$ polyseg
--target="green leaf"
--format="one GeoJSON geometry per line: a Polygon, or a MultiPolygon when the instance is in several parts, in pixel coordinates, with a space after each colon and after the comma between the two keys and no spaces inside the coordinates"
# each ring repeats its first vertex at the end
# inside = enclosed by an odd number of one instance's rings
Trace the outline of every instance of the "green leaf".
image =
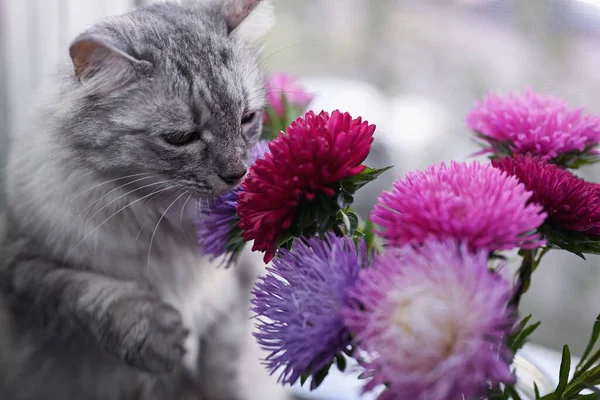
{"type": "Polygon", "coordinates": [[[337,354],[336,357],[336,363],[337,367],[340,372],[344,372],[346,368],[347,365],[345,357],[341,354],[337,354]]]}
{"type": "Polygon", "coordinates": [[[556,164],[569,169],[577,169],[583,166],[592,164],[596,163],[600,161],[600,157],[593,152],[595,145],[591,145],[586,147],[583,151],[577,151],[577,150],[561,154],[556,158],[552,160],[552,163],[556,164]]]}
{"type": "Polygon", "coordinates": [[[285,123],[272,107],[269,104],[264,110],[268,117],[269,121],[268,123],[263,124],[262,138],[266,140],[270,141],[274,139],[278,136],[280,131],[285,131],[286,127],[285,123]]]}
{"type": "Polygon", "coordinates": [[[505,392],[514,400],[522,400],[520,396],[516,390],[512,386],[508,386],[505,388],[505,392]]]}
{"type": "Polygon", "coordinates": [[[354,199],[352,195],[344,192],[343,191],[338,194],[337,199],[337,204],[340,209],[345,209],[351,205],[353,203],[354,199]]]}
{"type": "Polygon", "coordinates": [[[394,166],[390,166],[383,168],[379,169],[375,169],[367,167],[360,173],[351,177],[345,178],[340,182],[342,190],[349,193],[354,193],[368,183],[376,179],[383,173],[392,168],[394,166]]]}
{"type": "Polygon", "coordinates": [[[548,223],[544,223],[538,230],[548,241],[548,247],[553,248],[562,249],[570,252],[580,257],[585,260],[584,254],[600,254],[600,240],[596,238],[592,238],[581,232],[568,231],[552,225],[548,223]]]}
{"type": "Polygon", "coordinates": [[[316,373],[311,383],[311,390],[313,390],[319,387],[327,376],[328,375],[331,364],[330,364],[325,367],[316,373]]]}
{"type": "Polygon", "coordinates": [[[559,374],[559,381],[556,389],[554,393],[554,400],[561,400],[563,394],[567,386],[569,379],[570,368],[571,362],[571,356],[570,351],[568,345],[564,345],[562,355],[562,357],[559,374]]]}
{"type": "Polygon", "coordinates": [[[301,375],[300,380],[300,384],[302,387],[310,376],[310,370],[301,375]]]}
{"type": "Polygon", "coordinates": [[[539,326],[540,326],[541,322],[539,321],[530,325],[528,325],[532,315],[528,315],[519,322],[513,330],[513,333],[509,337],[508,341],[508,345],[512,352],[515,353],[524,346],[528,339],[539,326]]]}
{"type": "Polygon", "coordinates": [[[341,224],[347,227],[348,230],[350,226],[350,222],[348,217],[345,211],[341,210],[339,210],[337,214],[337,220],[341,222],[341,224]]]}
{"type": "Polygon", "coordinates": [[[578,395],[573,398],[575,400],[600,400],[600,393],[590,393],[592,394],[578,395]]]}
{"type": "Polygon", "coordinates": [[[600,314],[596,319],[595,324],[594,322],[592,334],[584,352],[576,368],[577,371],[581,368],[593,349],[600,335],[600,314]]]}
{"type": "Polygon", "coordinates": [[[540,394],[539,389],[536,382],[533,382],[534,386],[535,400],[539,400],[541,399],[541,395],[540,394]]]}
{"type": "Polygon", "coordinates": [[[527,325],[527,324],[532,317],[532,314],[530,314],[522,319],[514,328],[513,331],[516,334],[518,334],[522,332],[523,330],[527,325]]]}
{"type": "Polygon", "coordinates": [[[283,105],[285,115],[284,120],[285,125],[287,126],[294,120],[298,117],[295,113],[292,107],[291,107],[286,95],[282,91],[281,97],[283,105]]]}
{"type": "Polygon", "coordinates": [[[523,347],[526,343],[530,335],[541,325],[541,321],[539,321],[535,323],[524,328],[522,332],[518,335],[513,344],[512,348],[514,352],[515,352],[523,347]]]}
{"type": "Polygon", "coordinates": [[[359,223],[359,219],[357,215],[353,212],[349,212],[347,215],[348,219],[349,217],[350,225],[350,229],[348,230],[348,234],[350,235],[354,235],[358,227],[359,223]]]}

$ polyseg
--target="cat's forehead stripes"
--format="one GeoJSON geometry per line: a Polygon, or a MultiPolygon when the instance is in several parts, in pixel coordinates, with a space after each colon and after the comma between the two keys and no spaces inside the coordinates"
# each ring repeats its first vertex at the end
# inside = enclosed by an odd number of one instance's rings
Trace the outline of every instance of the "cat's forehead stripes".
{"type": "Polygon", "coordinates": [[[226,26],[207,14],[204,19],[195,14],[158,4],[144,10],[116,19],[108,20],[106,24],[98,26],[97,33],[109,37],[111,42],[117,42],[133,56],[153,63],[161,79],[170,86],[170,90],[193,99],[198,96],[211,106],[221,108],[221,112],[232,112],[226,109],[234,104],[236,108],[256,110],[262,106],[264,100],[261,95],[262,87],[262,77],[260,69],[256,67],[256,49],[247,47],[248,45],[228,35],[226,26]],[[236,104],[245,100],[250,104],[236,104]]]}

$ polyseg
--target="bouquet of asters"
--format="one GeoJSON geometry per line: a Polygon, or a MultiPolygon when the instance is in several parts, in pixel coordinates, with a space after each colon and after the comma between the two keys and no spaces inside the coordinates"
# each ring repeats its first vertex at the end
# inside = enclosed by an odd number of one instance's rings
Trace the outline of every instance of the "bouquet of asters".
{"type": "MultiPolygon", "coordinates": [[[[554,251],[569,251],[581,257],[600,253],[600,184],[584,181],[573,172],[579,167],[599,161],[600,118],[569,107],[563,100],[526,91],[518,94],[486,96],[469,114],[466,121],[490,161],[440,163],[397,179],[390,190],[382,193],[368,218],[361,218],[351,209],[355,193],[386,170],[364,166],[377,127],[341,111],[306,111],[312,99],[292,77],[277,74],[268,81],[263,140],[254,147],[254,163],[241,186],[202,208],[197,231],[205,252],[231,265],[247,242],[253,242],[252,249],[264,253],[264,261],[270,264],[253,289],[252,307],[257,322],[256,340],[270,353],[263,362],[285,384],[310,382],[311,389],[319,386],[332,367],[344,371],[350,358],[360,367],[365,391],[376,391],[379,399],[439,400],[520,399],[522,395],[516,388],[514,358],[540,323],[519,313],[519,304],[544,256],[554,251]],[[522,263],[513,278],[507,267],[506,251],[517,250],[522,263]]],[[[594,347],[600,334],[600,321],[596,322],[585,353],[573,370],[568,346],[564,347],[557,388],[551,393],[534,392],[537,399],[600,399],[596,386],[600,384],[600,351],[594,347]]]]}

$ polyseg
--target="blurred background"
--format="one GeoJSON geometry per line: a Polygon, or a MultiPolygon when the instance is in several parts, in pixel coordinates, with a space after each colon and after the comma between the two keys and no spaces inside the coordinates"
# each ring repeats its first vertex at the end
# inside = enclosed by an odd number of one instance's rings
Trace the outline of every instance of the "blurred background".
{"type": "MultiPolygon", "coordinates": [[[[359,200],[359,209],[366,216],[382,189],[388,187],[397,176],[435,162],[466,159],[477,150],[464,123],[465,114],[489,90],[505,93],[530,87],[538,91],[566,98],[574,106],[584,106],[589,113],[600,113],[600,0],[274,0],[279,20],[268,38],[262,65],[269,71],[287,71],[299,77],[316,96],[313,108],[344,109],[379,125],[375,147],[368,163],[375,167],[394,164],[395,168],[365,190],[359,200]]],[[[102,17],[120,13],[149,2],[138,0],[0,0],[0,166],[5,155],[7,133],[59,58],[66,57],[69,43],[77,34],[102,17]]],[[[524,299],[524,310],[543,322],[533,341],[553,349],[569,342],[574,353],[581,353],[600,308],[600,257],[590,257],[587,263],[572,255],[556,252],[547,257],[534,278],[532,287],[524,299]]],[[[580,171],[586,178],[600,182],[600,166],[580,171]]]]}

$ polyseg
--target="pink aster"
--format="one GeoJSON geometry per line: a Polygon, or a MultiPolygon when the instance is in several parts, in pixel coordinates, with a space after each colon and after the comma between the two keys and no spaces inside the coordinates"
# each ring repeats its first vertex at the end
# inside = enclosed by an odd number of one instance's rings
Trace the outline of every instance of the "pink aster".
{"type": "MultiPolygon", "coordinates": [[[[267,105],[272,107],[276,114],[280,117],[284,117],[286,112],[285,107],[286,103],[291,106],[299,108],[303,112],[310,103],[314,96],[306,91],[299,83],[296,79],[289,75],[284,73],[279,73],[269,77],[265,84],[267,105]]],[[[265,112],[264,119],[268,122],[268,117],[265,112]]]]}
{"type": "Polygon", "coordinates": [[[533,195],[531,201],[542,205],[548,216],[549,222],[566,230],[581,232],[593,237],[600,237],[600,184],[588,182],[557,166],[546,162],[536,157],[518,155],[513,157],[505,157],[493,161],[493,165],[503,171],[518,178],[533,195]]]}
{"type": "Polygon", "coordinates": [[[343,179],[360,173],[366,168],[361,164],[369,153],[375,127],[360,118],[354,119],[348,114],[336,110],[329,114],[324,111],[317,115],[311,111],[291,124],[286,133],[281,132],[276,139],[269,143],[270,152],[252,166],[246,179],[242,184],[243,189],[240,193],[237,210],[244,240],[254,240],[253,250],[265,251],[265,263],[273,258],[278,240],[291,225],[301,202],[311,202],[320,194],[331,198],[337,193],[331,186],[343,179]]]}
{"type": "Polygon", "coordinates": [[[518,180],[494,168],[489,164],[482,164],[476,161],[471,163],[459,162],[431,166],[427,170],[408,173],[405,179],[398,179],[393,185],[393,190],[382,194],[372,213],[371,220],[380,227],[379,234],[392,246],[421,243],[431,236],[441,239],[453,239],[468,244],[472,250],[485,249],[489,251],[511,249],[516,247],[531,248],[541,245],[540,236],[533,231],[542,224],[546,217],[539,205],[529,202],[532,195],[518,180]]]}
{"type": "Polygon", "coordinates": [[[515,382],[509,367],[512,356],[504,342],[512,327],[511,309],[507,305],[512,291],[508,280],[488,268],[488,253],[482,250],[474,254],[452,241],[443,242],[429,241],[417,248],[410,246],[400,249],[392,249],[376,259],[373,267],[362,271],[358,282],[350,292],[351,305],[343,310],[347,327],[355,336],[360,361],[370,379],[364,387],[365,392],[385,384],[387,389],[379,396],[380,400],[404,399],[419,400],[472,400],[485,394],[490,385],[515,382]]]}
{"type": "Polygon", "coordinates": [[[506,147],[513,154],[523,154],[530,153],[540,157],[545,160],[553,160],[563,154],[573,152],[583,152],[592,148],[600,142],[600,117],[593,116],[584,114],[582,108],[570,109],[565,101],[551,96],[542,96],[528,89],[523,94],[511,94],[504,96],[489,93],[467,116],[467,123],[470,129],[476,132],[489,145],[485,152],[496,153],[500,155],[506,155],[506,147]]]}

